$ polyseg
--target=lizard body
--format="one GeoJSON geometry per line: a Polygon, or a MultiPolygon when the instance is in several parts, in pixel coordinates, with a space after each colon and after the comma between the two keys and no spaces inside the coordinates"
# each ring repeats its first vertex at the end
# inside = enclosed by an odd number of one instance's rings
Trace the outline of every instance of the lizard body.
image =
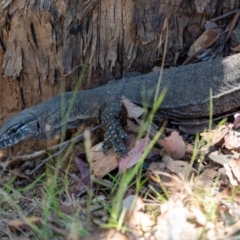
{"type": "MultiPolygon", "coordinates": [[[[10,147],[22,141],[45,139],[51,138],[56,134],[61,132],[64,122],[67,129],[76,128],[83,122],[87,120],[98,119],[102,122],[106,129],[105,138],[105,148],[112,146],[121,156],[126,150],[121,138],[128,137],[122,128],[118,119],[121,109],[120,101],[122,96],[126,97],[131,101],[139,105],[146,105],[151,108],[153,106],[156,88],[159,78],[159,72],[155,71],[147,74],[120,79],[93,89],[86,90],[82,90],[76,93],[76,97],[73,102],[73,92],[67,92],[54,97],[31,108],[25,109],[18,114],[10,118],[5,122],[0,130],[0,149],[10,147]],[[69,109],[72,103],[72,106],[67,117],[63,115],[62,110],[69,109]]],[[[212,91],[213,115],[219,115],[240,107],[240,65],[240,53],[226,58],[213,60],[185,66],[172,68],[164,70],[160,86],[160,94],[163,89],[167,89],[165,97],[157,113],[172,118],[199,118],[209,116],[210,110],[210,88],[212,91]]]]}

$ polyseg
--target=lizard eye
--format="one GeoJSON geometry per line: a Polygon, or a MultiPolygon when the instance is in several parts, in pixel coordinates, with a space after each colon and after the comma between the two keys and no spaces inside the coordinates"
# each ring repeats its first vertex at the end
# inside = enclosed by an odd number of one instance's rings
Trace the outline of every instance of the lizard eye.
{"type": "Polygon", "coordinates": [[[16,134],[21,126],[19,123],[18,125],[16,125],[8,130],[8,132],[7,132],[9,135],[16,134]]]}
{"type": "Polygon", "coordinates": [[[10,130],[9,128],[8,134],[14,134],[18,131],[17,130],[16,128],[11,128],[10,130]]]}

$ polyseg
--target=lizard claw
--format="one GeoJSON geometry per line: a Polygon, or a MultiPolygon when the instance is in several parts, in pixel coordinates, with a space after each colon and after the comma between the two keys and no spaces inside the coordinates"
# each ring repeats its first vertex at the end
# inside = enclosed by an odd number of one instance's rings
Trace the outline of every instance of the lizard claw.
{"type": "Polygon", "coordinates": [[[113,149],[119,156],[123,157],[127,156],[127,150],[126,146],[122,143],[123,144],[118,144],[114,146],[113,144],[113,149]]]}
{"type": "Polygon", "coordinates": [[[114,151],[121,157],[126,157],[128,155],[126,149],[124,150],[118,151],[114,151]]]}
{"type": "Polygon", "coordinates": [[[111,143],[108,141],[104,141],[102,145],[102,150],[105,155],[107,154],[107,150],[111,148],[111,143]]]}
{"type": "Polygon", "coordinates": [[[131,140],[131,139],[128,134],[126,134],[124,130],[124,135],[123,133],[121,136],[121,138],[127,140],[131,140]]]}
{"type": "Polygon", "coordinates": [[[116,152],[119,156],[124,157],[128,156],[127,155],[127,149],[124,145],[124,148],[121,149],[118,145],[116,146],[112,146],[112,144],[108,141],[104,141],[102,147],[102,151],[105,153],[103,154],[107,154],[107,150],[112,147],[113,147],[114,152],[116,152]]]}

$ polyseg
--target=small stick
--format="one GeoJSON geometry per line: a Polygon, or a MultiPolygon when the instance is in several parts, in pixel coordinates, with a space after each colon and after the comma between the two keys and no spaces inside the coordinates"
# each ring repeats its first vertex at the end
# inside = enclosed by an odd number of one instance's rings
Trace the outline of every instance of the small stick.
{"type": "Polygon", "coordinates": [[[240,14],[240,10],[239,12],[238,10],[234,17],[230,25],[230,26],[226,39],[226,41],[229,39],[234,29],[238,19],[239,19],[240,14]]]}
{"type": "MultiPolygon", "coordinates": [[[[47,149],[40,151],[35,152],[31,154],[19,156],[14,158],[11,160],[4,162],[6,163],[1,163],[1,167],[4,168],[4,169],[13,165],[17,162],[20,161],[25,161],[39,157],[43,155],[47,152],[50,151],[54,151],[58,149],[60,149],[60,151],[64,150],[67,146],[74,141],[76,143],[83,140],[84,138],[84,134],[82,134],[78,136],[69,140],[53,146],[47,149]]],[[[90,132],[93,132],[102,126],[103,125],[98,125],[90,130],[90,132]]],[[[55,153],[58,155],[59,151],[58,153],[55,153]]],[[[56,154],[52,155],[55,156],[55,155],[56,154]]]]}
{"type": "Polygon", "coordinates": [[[218,17],[211,19],[208,21],[207,22],[207,23],[216,21],[227,17],[238,12],[240,9],[235,9],[231,11],[218,17]]]}

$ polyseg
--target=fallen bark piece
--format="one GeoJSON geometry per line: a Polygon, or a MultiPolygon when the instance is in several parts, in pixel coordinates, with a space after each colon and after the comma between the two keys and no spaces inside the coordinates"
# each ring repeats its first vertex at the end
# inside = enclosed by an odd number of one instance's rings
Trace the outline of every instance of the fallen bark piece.
{"type": "Polygon", "coordinates": [[[107,174],[118,167],[118,161],[120,158],[118,154],[113,151],[113,149],[109,149],[106,154],[102,151],[102,143],[100,143],[92,147],[91,151],[91,155],[90,159],[92,160],[92,168],[95,175],[96,176],[100,178],[104,177],[107,174]]]}

